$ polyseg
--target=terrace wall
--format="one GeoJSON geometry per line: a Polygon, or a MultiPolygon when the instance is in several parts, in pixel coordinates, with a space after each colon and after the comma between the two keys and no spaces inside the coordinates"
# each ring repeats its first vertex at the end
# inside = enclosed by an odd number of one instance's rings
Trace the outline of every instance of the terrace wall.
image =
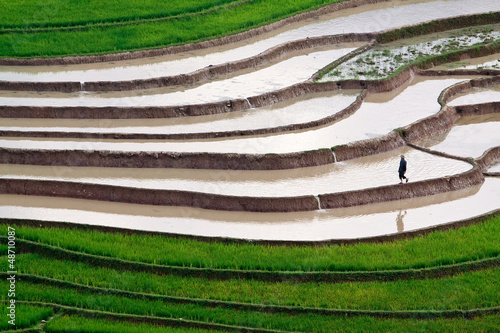
{"type": "Polygon", "coordinates": [[[263,212],[283,212],[310,211],[320,209],[330,209],[412,198],[462,189],[482,183],[484,178],[479,168],[475,167],[470,171],[454,176],[415,182],[403,185],[392,185],[353,191],[319,195],[319,203],[317,198],[311,195],[296,197],[250,197],[221,195],[187,191],[162,190],[134,188],[107,185],[54,181],[47,181],[16,179],[0,179],[0,194],[28,195],[58,197],[140,204],[170,206],[181,206],[217,210],[263,212]]]}

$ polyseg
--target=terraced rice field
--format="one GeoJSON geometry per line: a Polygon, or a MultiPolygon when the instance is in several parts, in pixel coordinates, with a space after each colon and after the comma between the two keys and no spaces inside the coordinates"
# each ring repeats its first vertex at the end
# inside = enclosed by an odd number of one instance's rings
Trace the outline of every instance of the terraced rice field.
{"type": "Polygon", "coordinates": [[[96,6],[96,14],[60,15],[69,9],[60,6],[49,21],[34,17],[22,27],[18,17],[0,26],[0,44],[25,29],[25,36],[15,48],[4,49],[0,70],[0,229],[2,265],[1,330],[25,329],[36,332],[458,332],[496,332],[500,326],[500,192],[499,41],[500,6],[496,0],[410,1],[348,1],[327,6],[321,1],[287,2],[279,10],[277,2],[253,1],[186,2],[165,12],[147,0],[134,16],[127,6],[119,17],[96,6]],[[260,8],[253,16],[237,16],[224,34],[239,34],[205,42],[224,33],[209,31],[172,41],[147,38],[118,43],[114,50],[103,40],[91,46],[96,57],[56,58],[61,55],[84,54],[85,35],[114,34],[167,29],[170,24],[198,22],[201,28],[205,19],[243,12],[245,8],[260,8]],[[416,54],[404,61],[388,51],[397,45],[442,52],[416,54]],[[401,154],[407,161],[409,182],[400,184],[397,172],[401,154]],[[53,51],[31,49],[36,38],[55,40],[53,51]],[[368,66],[379,67],[385,74],[365,78],[368,66]],[[64,33],[71,42],[67,49],[57,48],[64,33]],[[260,26],[299,13],[304,13],[267,26],[260,26]],[[376,54],[390,59],[379,66],[376,54]],[[351,75],[338,77],[343,65],[351,75]],[[446,38],[447,48],[439,46],[439,38],[446,38]]]}

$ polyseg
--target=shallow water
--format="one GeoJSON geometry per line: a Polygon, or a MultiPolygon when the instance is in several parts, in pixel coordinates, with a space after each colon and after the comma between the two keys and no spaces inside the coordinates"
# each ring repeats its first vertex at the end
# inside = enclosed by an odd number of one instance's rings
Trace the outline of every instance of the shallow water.
{"type": "Polygon", "coordinates": [[[131,229],[206,236],[217,236],[250,239],[279,240],[315,240],[361,238],[426,228],[472,217],[497,209],[500,201],[500,178],[487,178],[483,185],[463,190],[426,197],[351,208],[298,213],[256,213],[212,211],[180,207],[168,207],[122,204],[69,199],[7,195],[0,195],[0,217],[5,218],[37,219],[48,221],[61,221],[82,224],[93,224],[131,229]]]}
{"type": "Polygon", "coordinates": [[[500,114],[494,114],[460,119],[455,125],[447,134],[444,140],[440,139],[440,143],[432,142],[432,138],[424,141],[424,145],[432,149],[457,156],[478,158],[487,150],[494,147],[500,146],[500,114]]]}
{"type": "Polygon", "coordinates": [[[460,161],[442,158],[405,147],[390,152],[324,166],[289,170],[267,171],[219,170],[141,169],[93,168],[11,165],[0,165],[2,172],[0,178],[51,180],[101,184],[129,187],[192,191],[236,196],[275,197],[313,195],[363,189],[373,187],[397,184],[399,181],[397,172],[399,165],[399,155],[404,154],[408,163],[407,176],[412,182],[458,174],[471,169],[471,165],[460,161]]]}
{"type": "Polygon", "coordinates": [[[36,92],[18,92],[0,91],[0,105],[20,106],[121,106],[125,107],[142,106],[159,106],[209,103],[254,96],[281,89],[307,80],[317,71],[333,61],[354,50],[354,48],[343,48],[319,52],[315,52],[305,55],[292,58],[266,68],[224,80],[207,83],[194,88],[185,87],[180,91],[172,91],[169,87],[155,90],[135,90],[130,92],[70,93],[36,92]]]}
{"type": "Polygon", "coordinates": [[[303,123],[318,120],[336,113],[353,103],[359,95],[360,90],[344,90],[332,92],[315,94],[265,107],[252,109],[243,111],[203,116],[169,118],[157,119],[115,119],[111,120],[95,119],[60,119],[56,120],[50,119],[2,119],[0,130],[23,131],[46,131],[69,132],[102,133],[146,133],[150,134],[197,133],[244,130],[303,123]]]}
{"type": "Polygon", "coordinates": [[[500,84],[487,88],[475,88],[472,90],[456,96],[450,101],[447,104],[451,106],[467,105],[484,103],[495,102],[500,102],[500,84]]]}
{"type": "Polygon", "coordinates": [[[366,6],[333,13],[286,27],[284,29],[247,40],[235,45],[189,52],[170,56],[142,59],[131,61],[84,65],[39,67],[7,66],[0,66],[0,80],[17,81],[74,81],[78,82],[97,81],[113,81],[139,79],[188,73],[207,66],[241,59],[256,55],[272,47],[286,42],[309,37],[355,32],[375,32],[446,17],[494,11],[500,10],[497,0],[448,0],[446,1],[393,1],[389,4],[385,3],[371,6],[366,6]]]}
{"type": "Polygon", "coordinates": [[[282,153],[312,150],[320,148],[327,148],[359,140],[375,138],[389,133],[393,130],[434,114],[440,109],[437,99],[441,91],[447,87],[463,80],[464,78],[419,78],[408,84],[394,92],[370,95],[356,113],[336,123],[315,129],[274,135],[253,137],[179,141],[152,141],[144,142],[117,140],[113,141],[83,140],[30,139],[26,140],[17,138],[0,140],[0,145],[4,147],[31,149],[75,149],[125,151],[164,151],[187,152],[252,153],[282,153]]]}

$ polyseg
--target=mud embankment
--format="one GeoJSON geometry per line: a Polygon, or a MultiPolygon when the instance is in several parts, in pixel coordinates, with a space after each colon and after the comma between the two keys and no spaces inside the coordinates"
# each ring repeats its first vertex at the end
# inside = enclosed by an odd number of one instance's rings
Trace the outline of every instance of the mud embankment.
{"type": "Polygon", "coordinates": [[[500,146],[497,146],[492,148],[488,150],[480,157],[476,159],[478,166],[480,170],[485,171],[492,166],[500,162],[500,146]]]}
{"type": "Polygon", "coordinates": [[[131,168],[172,168],[195,169],[271,170],[290,169],[329,164],[334,163],[334,158],[330,149],[321,149],[312,151],[284,154],[268,154],[192,153],[152,152],[89,151],[75,150],[31,150],[0,148],[0,163],[7,164],[45,165],[60,166],[85,166],[131,168]]]}
{"type": "Polygon", "coordinates": [[[188,116],[209,115],[246,110],[251,107],[246,99],[237,99],[213,103],[184,105],[180,106],[151,107],[86,107],[82,106],[68,107],[36,106],[0,106],[0,118],[28,118],[73,119],[137,119],[160,118],[168,118],[188,116]]]}
{"type": "Polygon", "coordinates": [[[181,206],[216,210],[262,212],[285,212],[308,211],[320,209],[330,209],[363,205],[381,202],[405,199],[436,194],[461,189],[482,183],[484,178],[480,170],[476,167],[469,171],[455,176],[416,182],[402,185],[393,185],[361,190],[319,195],[319,200],[312,195],[296,197],[250,197],[218,195],[198,192],[133,188],[107,185],[78,183],[57,181],[46,181],[15,179],[0,179],[0,193],[14,195],[26,195],[59,197],[150,205],[181,206]]]}
{"type": "Polygon", "coordinates": [[[181,206],[217,210],[263,212],[280,212],[309,211],[318,209],[318,200],[313,196],[269,198],[234,196],[227,196],[195,192],[167,190],[156,190],[113,186],[107,185],[75,183],[67,182],[8,179],[0,179],[0,194],[14,194],[71,198],[139,204],[170,206],[181,206]]]}
{"type": "Polygon", "coordinates": [[[485,103],[470,105],[457,106],[453,107],[458,114],[465,117],[469,116],[482,115],[487,114],[500,113],[500,102],[488,102],[490,103],[485,103]]]}

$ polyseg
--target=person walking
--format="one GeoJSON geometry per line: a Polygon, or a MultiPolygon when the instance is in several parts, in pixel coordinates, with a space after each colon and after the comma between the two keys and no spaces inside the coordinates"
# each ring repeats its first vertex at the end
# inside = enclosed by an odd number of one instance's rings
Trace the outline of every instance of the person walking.
{"type": "Polygon", "coordinates": [[[398,170],[399,174],[400,183],[398,184],[403,184],[403,179],[405,179],[407,184],[407,182],[410,180],[405,175],[407,168],[407,162],[405,159],[404,155],[399,156],[401,157],[399,168],[398,170]]]}

